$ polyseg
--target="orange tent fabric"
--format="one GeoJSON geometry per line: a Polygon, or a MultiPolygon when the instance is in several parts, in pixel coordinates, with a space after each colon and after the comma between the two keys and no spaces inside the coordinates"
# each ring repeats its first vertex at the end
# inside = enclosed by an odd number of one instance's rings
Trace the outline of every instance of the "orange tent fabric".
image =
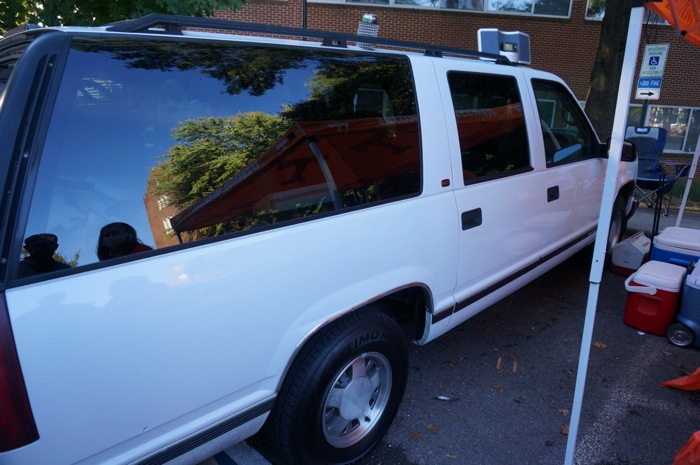
{"type": "Polygon", "coordinates": [[[689,440],[679,451],[675,457],[672,465],[700,465],[700,431],[693,433],[693,434],[689,440]]]}
{"type": "Polygon", "coordinates": [[[659,2],[646,2],[644,7],[667,20],[676,30],[679,34],[689,41],[700,46],[700,0],[663,0],[659,2]]]}
{"type": "Polygon", "coordinates": [[[679,389],[686,390],[700,390],[700,367],[695,372],[689,375],[676,379],[668,381],[661,383],[661,386],[672,387],[679,389]]]}

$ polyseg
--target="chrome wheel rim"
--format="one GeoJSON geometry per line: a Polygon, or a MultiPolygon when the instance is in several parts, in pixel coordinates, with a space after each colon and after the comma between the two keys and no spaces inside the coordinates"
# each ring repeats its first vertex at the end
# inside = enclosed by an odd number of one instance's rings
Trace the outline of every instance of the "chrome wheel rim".
{"type": "Polygon", "coordinates": [[[357,443],[369,433],[380,419],[389,401],[392,384],[392,375],[391,366],[387,358],[378,352],[363,353],[340,370],[332,383],[325,397],[322,408],[322,428],[324,437],[331,446],[339,448],[345,448],[357,443]]]}

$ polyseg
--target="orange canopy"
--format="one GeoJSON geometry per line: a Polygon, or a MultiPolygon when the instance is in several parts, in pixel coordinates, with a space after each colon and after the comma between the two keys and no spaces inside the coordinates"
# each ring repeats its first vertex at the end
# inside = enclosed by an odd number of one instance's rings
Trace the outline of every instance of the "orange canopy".
{"type": "Polygon", "coordinates": [[[700,0],[664,0],[657,2],[645,2],[646,8],[661,17],[667,20],[676,30],[680,35],[696,45],[700,45],[700,0]]]}

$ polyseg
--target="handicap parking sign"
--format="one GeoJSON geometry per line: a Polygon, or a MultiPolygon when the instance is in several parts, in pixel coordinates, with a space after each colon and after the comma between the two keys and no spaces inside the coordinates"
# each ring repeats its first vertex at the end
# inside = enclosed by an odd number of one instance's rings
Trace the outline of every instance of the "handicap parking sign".
{"type": "Polygon", "coordinates": [[[669,44],[647,44],[641,64],[642,64],[639,77],[660,78],[663,76],[666,61],[666,57],[669,49],[669,44]]]}

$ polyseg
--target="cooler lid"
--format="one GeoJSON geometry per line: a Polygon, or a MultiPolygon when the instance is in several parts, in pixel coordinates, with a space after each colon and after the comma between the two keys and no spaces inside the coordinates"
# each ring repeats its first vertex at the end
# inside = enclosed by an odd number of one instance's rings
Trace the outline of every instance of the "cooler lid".
{"type": "Polygon", "coordinates": [[[688,250],[695,253],[700,252],[700,230],[680,227],[668,227],[655,237],[654,241],[658,244],[676,248],[688,250]]]}
{"type": "Polygon", "coordinates": [[[700,264],[696,264],[693,270],[686,279],[686,283],[687,285],[696,289],[700,289],[700,264]]]}
{"type": "Polygon", "coordinates": [[[686,277],[687,268],[669,263],[657,261],[649,261],[641,266],[638,271],[633,274],[633,283],[661,290],[672,292],[678,292],[681,288],[686,277]]]}

